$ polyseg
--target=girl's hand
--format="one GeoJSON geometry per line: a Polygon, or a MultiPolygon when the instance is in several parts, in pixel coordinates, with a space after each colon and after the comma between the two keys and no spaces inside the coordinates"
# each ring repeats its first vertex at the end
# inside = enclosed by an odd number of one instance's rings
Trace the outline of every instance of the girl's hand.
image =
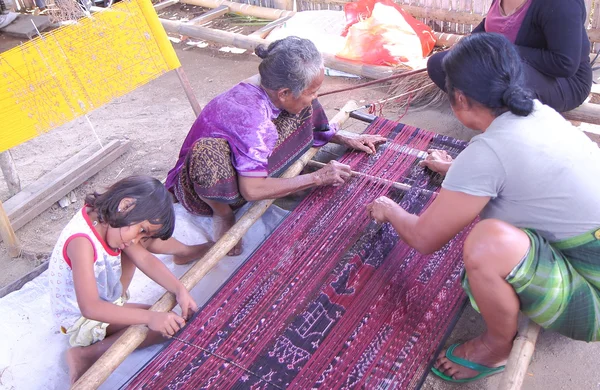
{"type": "Polygon", "coordinates": [[[182,311],[182,315],[183,319],[187,320],[191,317],[193,313],[197,311],[198,307],[191,295],[182,285],[176,294],[176,299],[182,311]]]}
{"type": "Polygon", "coordinates": [[[150,329],[154,331],[159,332],[164,336],[168,338],[172,336],[178,331],[185,325],[185,320],[181,317],[172,312],[165,313],[163,312],[150,312],[150,319],[147,325],[150,329]]]}
{"type": "Polygon", "coordinates": [[[391,213],[395,208],[399,207],[395,202],[385,196],[381,196],[366,206],[369,217],[373,219],[378,223],[385,223],[389,222],[389,217],[391,213]]]}
{"type": "Polygon", "coordinates": [[[446,174],[451,165],[453,161],[452,157],[444,150],[431,149],[427,151],[428,155],[425,159],[418,164],[421,166],[426,167],[435,172],[443,174],[446,174]]]}
{"type": "Polygon", "coordinates": [[[376,146],[383,143],[387,142],[387,139],[381,136],[377,135],[361,134],[354,137],[343,137],[341,140],[343,144],[351,148],[362,151],[368,154],[372,154],[376,153],[376,146]]]}

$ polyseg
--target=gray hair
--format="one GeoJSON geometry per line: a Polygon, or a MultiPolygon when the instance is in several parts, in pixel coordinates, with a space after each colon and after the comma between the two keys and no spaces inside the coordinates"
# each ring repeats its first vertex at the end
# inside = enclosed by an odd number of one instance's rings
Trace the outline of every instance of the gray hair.
{"type": "Polygon", "coordinates": [[[272,42],[267,48],[263,45],[259,45],[255,50],[255,54],[263,59],[259,67],[259,71],[261,78],[261,85],[266,88],[272,90],[278,90],[286,88],[290,89],[296,98],[307,88],[320,73],[323,66],[323,60],[320,53],[315,46],[310,40],[292,36],[272,42]]]}

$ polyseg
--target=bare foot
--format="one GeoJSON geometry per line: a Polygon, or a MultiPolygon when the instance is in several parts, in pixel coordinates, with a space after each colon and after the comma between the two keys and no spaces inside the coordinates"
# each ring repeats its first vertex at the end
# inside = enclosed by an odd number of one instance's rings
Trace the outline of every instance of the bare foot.
{"type": "Polygon", "coordinates": [[[186,249],[186,253],[178,254],[174,255],[173,258],[174,263],[180,265],[187,264],[191,262],[199,259],[203,257],[206,253],[214,244],[214,242],[208,242],[203,244],[187,246],[186,249]]]}
{"type": "MultiPolygon", "coordinates": [[[[219,240],[235,223],[235,216],[232,212],[230,215],[224,216],[213,214],[213,234],[215,242],[219,240]]],[[[232,250],[227,254],[230,256],[236,256],[242,254],[242,240],[240,240],[232,250]]]]}
{"type": "Polygon", "coordinates": [[[86,353],[85,347],[73,347],[68,349],[66,353],[66,361],[69,369],[70,383],[71,385],[75,383],[87,370],[94,363],[94,359],[89,359],[89,354],[86,353]]]}
{"type": "MultiPolygon", "coordinates": [[[[456,356],[487,367],[493,368],[501,366],[506,363],[512,347],[512,342],[496,345],[492,348],[485,341],[485,334],[474,339],[468,341],[458,346],[454,351],[454,355],[456,356]]],[[[446,375],[456,379],[464,379],[476,377],[480,373],[452,362],[445,356],[446,350],[444,350],[439,355],[434,367],[446,375]]]]}

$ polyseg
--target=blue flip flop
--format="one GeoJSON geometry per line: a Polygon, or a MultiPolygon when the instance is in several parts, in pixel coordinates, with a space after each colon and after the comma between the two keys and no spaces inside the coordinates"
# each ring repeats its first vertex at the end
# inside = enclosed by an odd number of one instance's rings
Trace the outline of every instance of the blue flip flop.
{"type": "Polygon", "coordinates": [[[462,358],[458,357],[453,353],[455,349],[460,344],[451,344],[446,351],[445,355],[450,361],[454,363],[478,372],[479,374],[472,378],[460,379],[455,379],[432,367],[432,372],[437,376],[446,381],[456,383],[466,383],[479,380],[484,378],[504,371],[505,365],[493,368],[481,365],[462,358]]]}

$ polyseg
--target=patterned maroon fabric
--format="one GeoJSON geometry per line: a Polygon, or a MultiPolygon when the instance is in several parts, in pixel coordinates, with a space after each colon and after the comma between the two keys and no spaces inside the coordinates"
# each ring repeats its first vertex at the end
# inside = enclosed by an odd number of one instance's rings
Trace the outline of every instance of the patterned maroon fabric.
{"type": "Polygon", "coordinates": [[[441,177],[419,167],[416,155],[399,152],[403,145],[416,149],[443,148],[455,156],[466,144],[411,127],[380,120],[370,125],[369,132],[383,134],[393,141],[380,148],[375,157],[352,151],[341,160],[360,172],[413,185],[413,189],[404,193],[391,189],[388,185],[357,177],[345,186],[320,188],[314,191],[298,206],[189,323],[128,385],[129,389],[234,389],[387,388],[402,389],[418,387],[464,302],[460,279],[463,268],[461,255],[463,242],[469,227],[438,252],[427,256],[420,254],[402,242],[389,224],[377,225],[368,218],[364,205],[377,197],[387,194],[412,213],[420,213],[433,200],[441,183],[441,177]]]}

